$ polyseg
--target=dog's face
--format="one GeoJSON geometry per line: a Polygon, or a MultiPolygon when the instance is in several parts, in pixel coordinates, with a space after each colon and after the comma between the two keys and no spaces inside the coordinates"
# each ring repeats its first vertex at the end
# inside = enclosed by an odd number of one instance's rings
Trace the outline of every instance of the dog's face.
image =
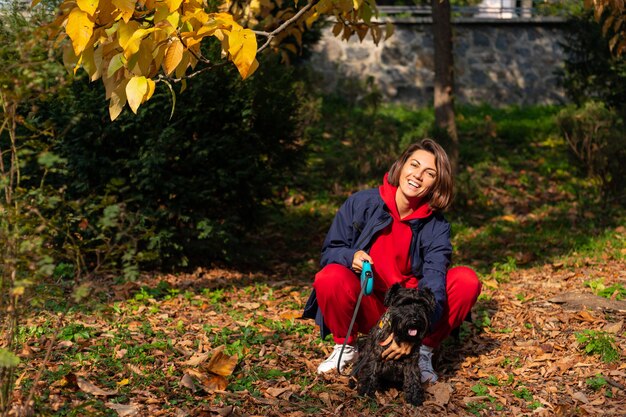
{"type": "Polygon", "coordinates": [[[435,308],[435,301],[433,293],[428,289],[421,290],[405,288],[398,284],[394,284],[387,292],[384,302],[388,308],[389,318],[391,325],[392,331],[399,341],[405,341],[415,343],[422,340],[428,331],[430,323],[430,318],[435,308]]]}

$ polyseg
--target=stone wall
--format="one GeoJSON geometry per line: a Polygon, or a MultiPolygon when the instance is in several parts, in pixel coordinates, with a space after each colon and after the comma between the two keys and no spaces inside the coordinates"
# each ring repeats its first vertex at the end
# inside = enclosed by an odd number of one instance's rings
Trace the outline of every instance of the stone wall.
{"type": "MultiPolygon", "coordinates": [[[[562,49],[558,43],[562,41],[563,21],[558,19],[543,21],[539,19],[458,19],[453,23],[456,103],[487,104],[495,106],[538,104],[555,104],[567,102],[564,93],[558,85],[556,71],[561,68],[564,57],[562,49]]],[[[322,83],[328,91],[334,89],[343,77],[355,77],[364,81],[370,76],[388,101],[418,105],[427,105],[432,102],[433,90],[433,41],[430,19],[406,19],[397,23],[394,35],[377,46],[367,37],[361,44],[356,36],[348,42],[334,37],[328,28],[309,61],[311,66],[321,73],[322,83]]]]}

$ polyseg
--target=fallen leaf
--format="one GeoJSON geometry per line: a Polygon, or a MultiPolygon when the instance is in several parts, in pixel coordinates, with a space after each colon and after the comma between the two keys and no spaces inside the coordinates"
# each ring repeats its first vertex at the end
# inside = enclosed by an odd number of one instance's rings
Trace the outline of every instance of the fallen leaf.
{"type": "Polygon", "coordinates": [[[183,365],[190,366],[196,366],[204,362],[208,359],[209,355],[207,354],[196,354],[187,360],[187,361],[183,362],[183,365]]]}
{"type": "Polygon", "coordinates": [[[223,345],[213,350],[211,358],[209,362],[206,367],[207,370],[212,373],[223,377],[231,375],[238,361],[237,355],[230,356],[224,353],[225,346],[223,345]]]}
{"type": "Polygon", "coordinates": [[[80,389],[84,392],[97,396],[110,396],[118,394],[116,390],[105,390],[98,387],[89,381],[81,377],[77,377],[77,384],[80,389]]]}
{"type": "Polygon", "coordinates": [[[193,392],[197,391],[196,390],[195,384],[192,377],[188,374],[186,374],[188,373],[184,374],[182,378],[181,377],[180,385],[185,387],[189,389],[193,392]]]}
{"type": "Polygon", "coordinates": [[[604,331],[614,334],[618,334],[621,330],[623,326],[624,322],[622,319],[621,321],[613,323],[608,323],[608,324],[604,326],[604,331]]]}
{"type": "Polygon", "coordinates": [[[278,397],[282,394],[290,390],[290,387],[285,387],[281,388],[275,387],[271,387],[266,390],[266,393],[272,397],[278,397]]]}
{"type": "Polygon", "coordinates": [[[140,411],[140,406],[136,404],[131,404],[133,403],[127,405],[108,402],[104,404],[105,406],[117,412],[118,416],[122,417],[125,416],[133,416],[138,415],[139,409],[140,411]]]}
{"type": "Polygon", "coordinates": [[[585,394],[581,392],[576,392],[572,394],[572,398],[585,404],[589,403],[589,400],[585,394]]]}
{"type": "Polygon", "coordinates": [[[434,396],[434,400],[436,404],[443,406],[448,404],[450,400],[451,394],[453,390],[452,386],[449,384],[439,382],[435,384],[428,387],[426,391],[434,396]]]}
{"type": "Polygon", "coordinates": [[[237,303],[237,306],[242,307],[249,310],[254,310],[258,309],[261,305],[260,303],[256,302],[241,302],[237,303]]]}

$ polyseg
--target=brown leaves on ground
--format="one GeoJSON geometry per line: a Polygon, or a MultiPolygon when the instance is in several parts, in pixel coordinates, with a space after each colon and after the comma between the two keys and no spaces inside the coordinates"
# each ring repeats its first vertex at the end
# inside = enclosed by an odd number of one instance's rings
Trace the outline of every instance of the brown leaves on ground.
{"type": "MultiPolygon", "coordinates": [[[[155,416],[272,416],[304,417],[312,415],[371,416],[523,416],[623,416],[626,409],[625,312],[608,309],[569,308],[566,304],[552,302],[567,292],[592,293],[583,283],[600,276],[608,283],[626,283],[626,264],[618,259],[599,263],[591,261],[575,269],[551,265],[514,271],[507,282],[485,279],[482,296],[473,311],[474,324],[462,331],[460,343],[447,343],[437,355],[435,365],[440,374],[440,382],[427,388],[427,400],[419,409],[405,404],[402,393],[394,388],[371,399],[359,397],[350,386],[348,376],[315,374],[317,364],[330,352],[331,343],[320,341],[314,322],[298,320],[310,290],[310,282],[240,274],[225,270],[199,270],[192,274],[147,277],[138,283],[102,286],[95,292],[108,295],[107,303],[67,315],[66,324],[83,325],[87,334],[56,342],[52,358],[36,388],[39,413],[50,415],[84,415],[155,416]],[[589,328],[612,335],[623,359],[607,365],[596,355],[587,355],[576,340],[576,333],[589,328]],[[605,382],[595,389],[589,381],[601,375],[605,382]]],[[[23,405],[31,382],[44,356],[49,334],[33,334],[22,349],[24,361],[19,369],[15,405],[23,405]]],[[[53,313],[30,316],[29,328],[42,328],[53,313]]]]}

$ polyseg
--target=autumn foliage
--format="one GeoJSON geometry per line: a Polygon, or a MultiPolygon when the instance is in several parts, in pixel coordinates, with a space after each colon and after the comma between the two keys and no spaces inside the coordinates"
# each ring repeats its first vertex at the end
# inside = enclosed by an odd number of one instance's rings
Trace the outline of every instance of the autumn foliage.
{"type": "Polygon", "coordinates": [[[594,10],[595,19],[603,25],[602,29],[603,33],[609,40],[610,49],[617,55],[623,55],[626,51],[626,0],[585,0],[585,6],[594,10]]]}
{"type": "MultiPolygon", "coordinates": [[[[242,78],[248,78],[258,67],[257,54],[265,48],[276,46],[286,34],[291,34],[300,43],[302,38],[301,34],[323,15],[333,15],[337,20],[333,33],[348,39],[355,33],[362,40],[370,30],[375,43],[383,37],[380,26],[371,22],[372,16],[377,13],[375,3],[368,0],[312,0],[304,5],[288,6],[279,1],[255,0],[242,6],[236,2],[223,2],[218,9],[210,12],[206,0],[113,0],[109,1],[89,0],[65,0],[60,6],[60,13],[51,27],[60,39],[69,38],[64,47],[64,63],[75,72],[82,67],[93,81],[101,79],[105,86],[111,120],[116,119],[127,104],[135,114],[139,106],[151,98],[157,82],[166,82],[170,87],[175,82],[183,82],[198,72],[220,64],[203,57],[201,45],[210,38],[221,42],[222,57],[236,66],[242,78]],[[266,38],[260,48],[256,38],[266,38]]],[[[391,26],[387,26],[385,36],[391,35],[391,26]]]]}

